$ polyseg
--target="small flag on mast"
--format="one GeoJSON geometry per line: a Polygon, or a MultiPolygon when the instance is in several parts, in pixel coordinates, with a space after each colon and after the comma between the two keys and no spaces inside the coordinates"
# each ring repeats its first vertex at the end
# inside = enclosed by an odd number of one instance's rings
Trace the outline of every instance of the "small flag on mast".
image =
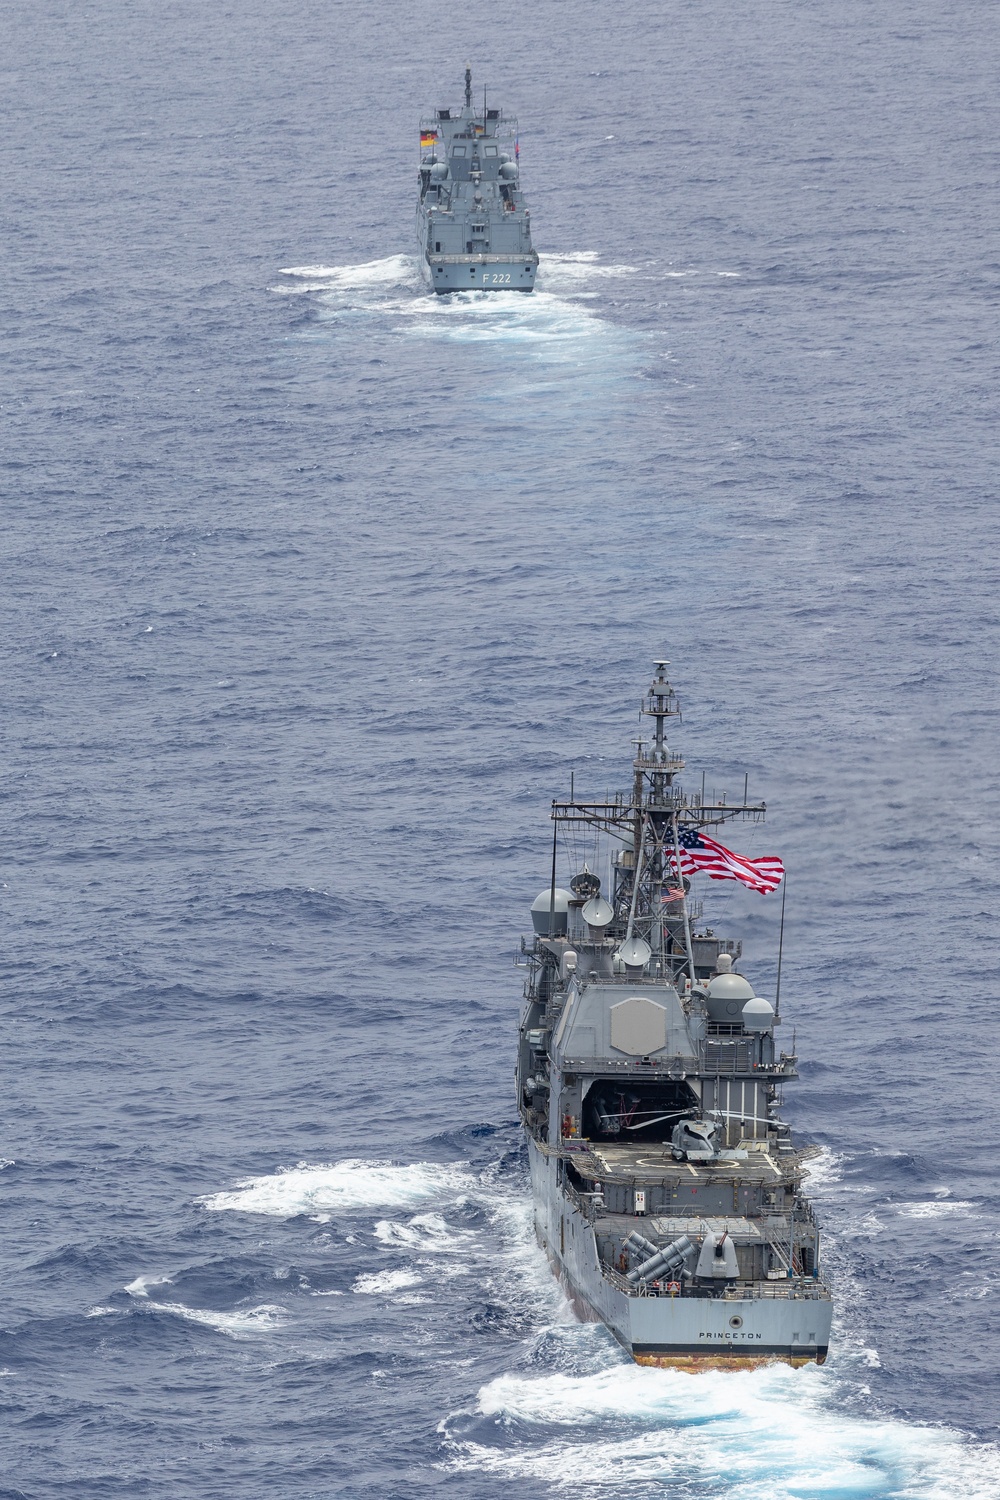
{"type": "MultiPolygon", "coordinates": [[[[761,856],[753,860],[729,850],[698,829],[687,827],[678,830],[681,875],[702,871],[717,880],[734,879],[763,894],[774,892],[784,876],[784,865],[777,856],[761,856]]],[[[670,864],[672,871],[676,866],[676,858],[672,858],[670,864]]]]}

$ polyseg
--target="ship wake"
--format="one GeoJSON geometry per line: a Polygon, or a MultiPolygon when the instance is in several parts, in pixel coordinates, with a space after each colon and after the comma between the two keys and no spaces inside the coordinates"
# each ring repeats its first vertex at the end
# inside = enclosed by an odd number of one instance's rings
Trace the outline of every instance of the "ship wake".
{"type": "Polygon", "coordinates": [[[610,329],[596,307],[609,282],[634,274],[633,266],[602,263],[595,251],[574,254],[543,256],[534,293],[467,290],[439,297],[427,286],[418,256],[396,255],[356,265],[340,266],[305,265],[282,269],[283,281],[271,289],[282,295],[313,295],[323,321],[350,322],[360,317],[387,323],[399,333],[414,337],[469,343],[512,343],[532,346],[574,343],[610,329]]]}
{"type": "Polygon", "coordinates": [[[480,1389],[476,1410],[454,1415],[441,1428],[450,1455],[443,1466],[454,1472],[488,1471],[511,1481],[534,1480],[561,1492],[597,1493],[604,1496],[709,1496],[727,1500],[826,1500],[869,1497],[873,1500],[992,1500],[1000,1489],[1000,1456],[994,1448],[974,1444],[954,1430],[844,1415],[837,1376],[814,1367],[797,1371],[778,1365],[747,1373],[692,1375],[616,1363],[583,1375],[503,1376],[480,1389]]]}
{"type": "MultiPolygon", "coordinates": [[[[442,1402],[437,1465],[444,1478],[489,1474],[528,1493],[589,1494],[608,1500],[695,1496],[718,1500],[968,1500],[993,1500],[1000,1491],[1000,1452],[953,1428],[911,1423],[877,1405],[877,1357],[858,1329],[843,1329],[827,1366],[794,1370],[781,1364],[740,1372],[656,1370],[632,1365],[601,1326],[576,1322],[534,1238],[530,1200],[519,1167],[503,1162],[348,1160],[298,1164],[245,1180],[199,1201],[200,1212],[233,1226],[248,1255],[269,1223],[285,1222],[303,1278],[282,1280],[281,1306],[263,1299],[264,1282],[246,1289],[246,1301],[211,1315],[213,1331],[274,1341],[286,1359],[297,1344],[329,1339],[342,1321],[369,1328],[373,1348],[408,1349],[442,1402]]],[[[127,1288],[132,1311],[154,1311],[195,1323],[210,1316],[182,1305],[166,1277],[146,1277],[127,1288]]],[[[826,1152],[812,1163],[813,1184],[821,1199],[836,1196],[843,1166],[826,1152]]]]}

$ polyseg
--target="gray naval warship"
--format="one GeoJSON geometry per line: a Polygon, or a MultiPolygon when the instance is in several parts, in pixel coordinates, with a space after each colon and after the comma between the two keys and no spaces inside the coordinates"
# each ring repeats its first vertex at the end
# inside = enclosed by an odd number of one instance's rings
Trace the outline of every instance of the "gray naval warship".
{"type": "Polygon", "coordinates": [[[464,109],[440,108],[420,122],[421,153],[416,221],[417,239],[434,288],[440,295],[460,290],[532,291],[539,259],[531,244],[530,216],[519,187],[519,150],[516,120],[487,105],[485,94],[481,110],[473,105],[471,69],[466,67],[464,109]]]}
{"type": "Polygon", "coordinates": [[[581,1317],[604,1323],[637,1363],[658,1366],[739,1368],[776,1360],[798,1365],[827,1358],[832,1310],[830,1292],[820,1277],[819,1227],[801,1186],[809,1148],[798,1149],[779,1112],[784,1083],[797,1077],[795,1053],[776,1052],[780,980],[773,1007],[735,967],[743,947],[703,925],[701,906],[692,900],[683,850],[702,845],[703,831],[734,819],[762,821],[766,805],[684,793],[677,779],[685,764],[667,743],[666,726],[680,711],[662,662],[642,707],[649,729],[638,745],[631,791],[600,801],[553,801],[552,880],[532,904],[533,939],[522,942],[518,961],[527,968],[517,1070],[518,1096],[530,1161],[536,1232],[581,1317]],[[598,870],[579,865],[566,890],[556,885],[557,835],[572,846],[607,852],[608,894],[598,870]]]}

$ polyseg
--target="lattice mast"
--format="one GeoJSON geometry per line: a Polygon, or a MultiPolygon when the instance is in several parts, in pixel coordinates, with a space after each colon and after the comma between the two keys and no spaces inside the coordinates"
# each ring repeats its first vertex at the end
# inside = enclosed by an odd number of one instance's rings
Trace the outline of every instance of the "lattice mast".
{"type": "Polygon", "coordinates": [[[679,979],[686,968],[692,984],[695,980],[688,881],[681,876],[680,834],[683,829],[710,827],[735,818],[763,819],[767,804],[748,802],[745,791],[739,802],[717,801],[706,803],[702,794],[689,798],[677,779],[686,764],[668,744],[667,722],[682,719],[679,703],[666,674],[668,661],[656,661],[656,676],[640,708],[640,719],[652,719],[652,739],[641,736],[636,742],[632,795],[601,803],[580,801],[552,802],[552,819],[557,823],[584,823],[622,839],[624,846],[615,863],[614,920],[609,934],[621,940],[619,956],[628,967],[644,967],[654,956],[662,975],[679,979]]]}

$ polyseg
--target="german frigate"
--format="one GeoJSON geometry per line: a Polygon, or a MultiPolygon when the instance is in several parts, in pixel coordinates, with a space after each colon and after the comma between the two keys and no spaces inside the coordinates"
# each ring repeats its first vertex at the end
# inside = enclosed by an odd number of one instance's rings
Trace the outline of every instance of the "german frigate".
{"type": "Polygon", "coordinates": [[[705,927],[687,875],[711,866],[714,857],[757,868],[706,833],[731,820],[762,821],[766,804],[685,793],[677,779],[685,763],[667,743],[666,725],[681,712],[663,663],[657,663],[657,676],[641,708],[649,729],[638,745],[631,791],[600,801],[554,801],[552,880],[532,904],[533,939],[521,942],[519,960],[527,969],[517,1071],[519,1104],[529,1153],[537,1235],[582,1317],[604,1323],[637,1363],[661,1366],[738,1368],[775,1360],[797,1365],[826,1360],[832,1315],[831,1294],[821,1278],[819,1229],[801,1185],[809,1148],[799,1150],[779,1112],[783,1085],[797,1076],[795,1054],[776,1050],[780,977],[774,1005],[759,996],[735,966],[743,947],[705,927]],[[571,845],[587,847],[596,868],[578,864],[567,890],[556,885],[557,834],[571,845]],[[607,895],[594,850],[607,849],[607,895]]]}
{"type": "Polygon", "coordinates": [[[531,246],[530,215],[520,190],[517,120],[488,105],[485,94],[481,109],[473,105],[471,69],[465,68],[465,102],[463,110],[441,107],[420,121],[421,154],[416,222],[418,243],[436,293],[443,294],[461,290],[532,291],[539,258],[531,246]]]}

